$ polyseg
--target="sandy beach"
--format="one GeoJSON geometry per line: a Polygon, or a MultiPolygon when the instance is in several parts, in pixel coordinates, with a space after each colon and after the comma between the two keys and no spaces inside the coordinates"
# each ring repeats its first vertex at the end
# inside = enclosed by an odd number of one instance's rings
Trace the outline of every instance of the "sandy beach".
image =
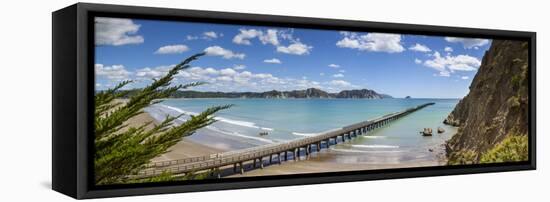
{"type": "Polygon", "coordinates": [[[280,165],[276,162],[272,164],[266,164],[263,169],[251,169],[252,164],[248,166],[251,167],[243,174],[236,174],[226,176],[228,177],[247,177],[258,176],[277,175],[300,174],[313,173],[332,172],[347,171],[370,170],[396,168],[421,167],[441,165],[441,162],[437,162],[425,160],[414,160],[394,162],[383,161],[380,163],[373,162],[369,163],[359,163],[351,162],[347,163],[339,161],[338,158],[342,159],[343,155],[351,155],[349,154],[345,154],[326,149],[319,152],[310,153],[309,157],[301,157],[300,160],[294,161],[295,160],[283,161],[280,165]]]}
{"type": "MultiPolygon", "coordinates": [[[[207,155],[215,153],[223,152],[223,150],[205,145],[195,142],[187,137],[185,137],[170,149],[170,151],[160,156],[153,159],[152,161],[154,162],[180,159],[184,158],[200,156],[207,155]]],[[[128,126],[138,126],[146,122],[152,121],[153,124],[158,123],[155,119],[148,114],[148,113],[144,112],[144,113],[138,115],[127,121],[128,126]]],[[[152,124],[147,128],[152,128],[153,126],[152,124]]]]}

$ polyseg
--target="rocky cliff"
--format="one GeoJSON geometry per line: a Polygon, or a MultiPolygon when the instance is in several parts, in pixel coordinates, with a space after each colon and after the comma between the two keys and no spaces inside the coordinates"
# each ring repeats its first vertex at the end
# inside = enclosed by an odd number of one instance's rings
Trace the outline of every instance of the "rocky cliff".
{"type": "Polygon", "coordinates": [[[482,63],[470,86],[469,94],[460,101],[452,112],[443,123],[459,127],[458,132],[446,144],[446,148],[449,164],[479,163],[483,155],[510,136],[527,136],[528,130],[528,42],[494,40],[482,59],[482,63]]]}
{"type": "Polygon", "coordinates": [[[335,96],[337,98],[354,98],[365,99],[363,98],[372,99],[380,99],[384,98],[382,94],[379,94],[373,90],[365,89],[361,89],[363,90],[346,90],[342,91],[335,96]]]}

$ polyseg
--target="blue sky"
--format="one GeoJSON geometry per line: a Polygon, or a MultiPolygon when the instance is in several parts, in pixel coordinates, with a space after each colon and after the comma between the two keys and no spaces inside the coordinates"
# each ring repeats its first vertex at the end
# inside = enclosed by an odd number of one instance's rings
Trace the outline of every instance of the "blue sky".
{"type": "Polygon", "coordinates": [[[282,27],[270,27],[144,20],[130,19],[96,18],[96,89],[100,90],[108,88],[123,80],[134,80],[129,88],[138,88],[149,84],[152,79],[160,77],[175,64],[193,54],[205,51],[207,55],[192,63],[192,67],[178,74],[174,82],[181,83],[204,81],[209,84],[192,89],[204,91],[242,91],[299,90],[313,87],[332,92],[343,90],[367,88],[396,97],[407,96],[429,98],[461,98],[467,94],[468,88],[481,62],[484,52],[489,48],[491,41],[486,39],[422,36],[414,35],[298,29],[282,27]]]}

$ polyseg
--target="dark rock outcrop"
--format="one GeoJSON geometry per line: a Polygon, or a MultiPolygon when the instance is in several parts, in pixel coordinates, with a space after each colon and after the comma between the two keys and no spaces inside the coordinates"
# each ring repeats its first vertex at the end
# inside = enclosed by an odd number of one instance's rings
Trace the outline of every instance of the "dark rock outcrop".
{"type": "Polygon", "coordinates": [[[481,154],[492,148],[510,135],[527,135],[528,127],[528,42],[494,40],[490,48],[485,54],[480,67],[470,86],[470,92],[457,105],[450,115],[445,119],[444,123],[459,127],[458,131],[446,144],[447,156],[450,164],[478,163],[480,158],[481,154]]]}
{"type": "Polygon", "coordinates": [[[375,99],[381,99],[384,97],[380,94],[379,94],[373,90],[363,89],[361,90],[346,90],[342,91],[336,95],[336,98],[357,98],[364,99],[362,98],[375,99]]]}

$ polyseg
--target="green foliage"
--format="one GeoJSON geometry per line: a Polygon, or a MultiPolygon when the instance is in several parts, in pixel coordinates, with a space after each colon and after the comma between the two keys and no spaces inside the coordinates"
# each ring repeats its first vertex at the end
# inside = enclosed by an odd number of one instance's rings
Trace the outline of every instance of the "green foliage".
{"type": "Polygon", "coordinates": [[[512,134],[507,136],[504,140],[499,143],[492,148],[483,153],[479,154],[474,151],[470,150],[453,152],[449,157],[447,164],[450,165],[459,165],[481,163],[496,163],[509,162],[528,161],[528,139],[527,135],[514,135],[512,134]]]}
{"type": "Polygon", "coordinates": [[[510,135],[501,142],[491,149],[486,152],[481,156],[480,163],[494,163],[507,162],[528,161],[528,139],[527,135],[510,135]]]}
{"type": "Polygon", "coordinates": [[[447,164],[450,165],[456,165],[473,164],[477,162],[477,154],[475,151],[469,150],[465,150],[467,151],[460,151],[452,153],[449,157],[447,164]]]}
{"type": "MultiPolygon", "coordinates": [[[[94,165],[95,183],[99,185],[134,182],[136,180],[128,179],[129,175],[137,174],[153,158],[165,153],[183,137],[191,135],[197,130],[215,122],[212,115],[221,110],[231,107],[231,105],[212,107],[189,119],[180,125],[175,126],[172,122],[181,116],[173,117],[167,116],[164,121],[156,125],[149,122],[136,127],[129,127],[126,121],[142,113],[144,108],[157,103],[179,90],[204,84],[200,82],[183,85],[170,86],[174,76],[181,70],[189,67],[189,63],[205,54],[201,53],[191,56],[174,67],[163,77],[142,89],[134,91],[126,103],[115,100],[128,95],[128,91],[119,91],[132,81],[126,81],[122,82],[113,88],[105,91],[100,92],[95,95],[95,148],[94,165]]],[[[173,178],[169,172],[152,178],[139,180],[142,182],[167,181],[173,178]]]]}
{"type": "Polygon", "coordinates": [[[182,176],[175,176],[173,175],[169,172],[164,172],[161,174],[153,177],[141,179],[129,179],[123,183],[144,183],[165,182],[175,181],[194,180],[199,180],[208,178],[212,173],[211,171],[206,171],[208,172],[197,173],[191,172],[186,174],[182,176]]]}

